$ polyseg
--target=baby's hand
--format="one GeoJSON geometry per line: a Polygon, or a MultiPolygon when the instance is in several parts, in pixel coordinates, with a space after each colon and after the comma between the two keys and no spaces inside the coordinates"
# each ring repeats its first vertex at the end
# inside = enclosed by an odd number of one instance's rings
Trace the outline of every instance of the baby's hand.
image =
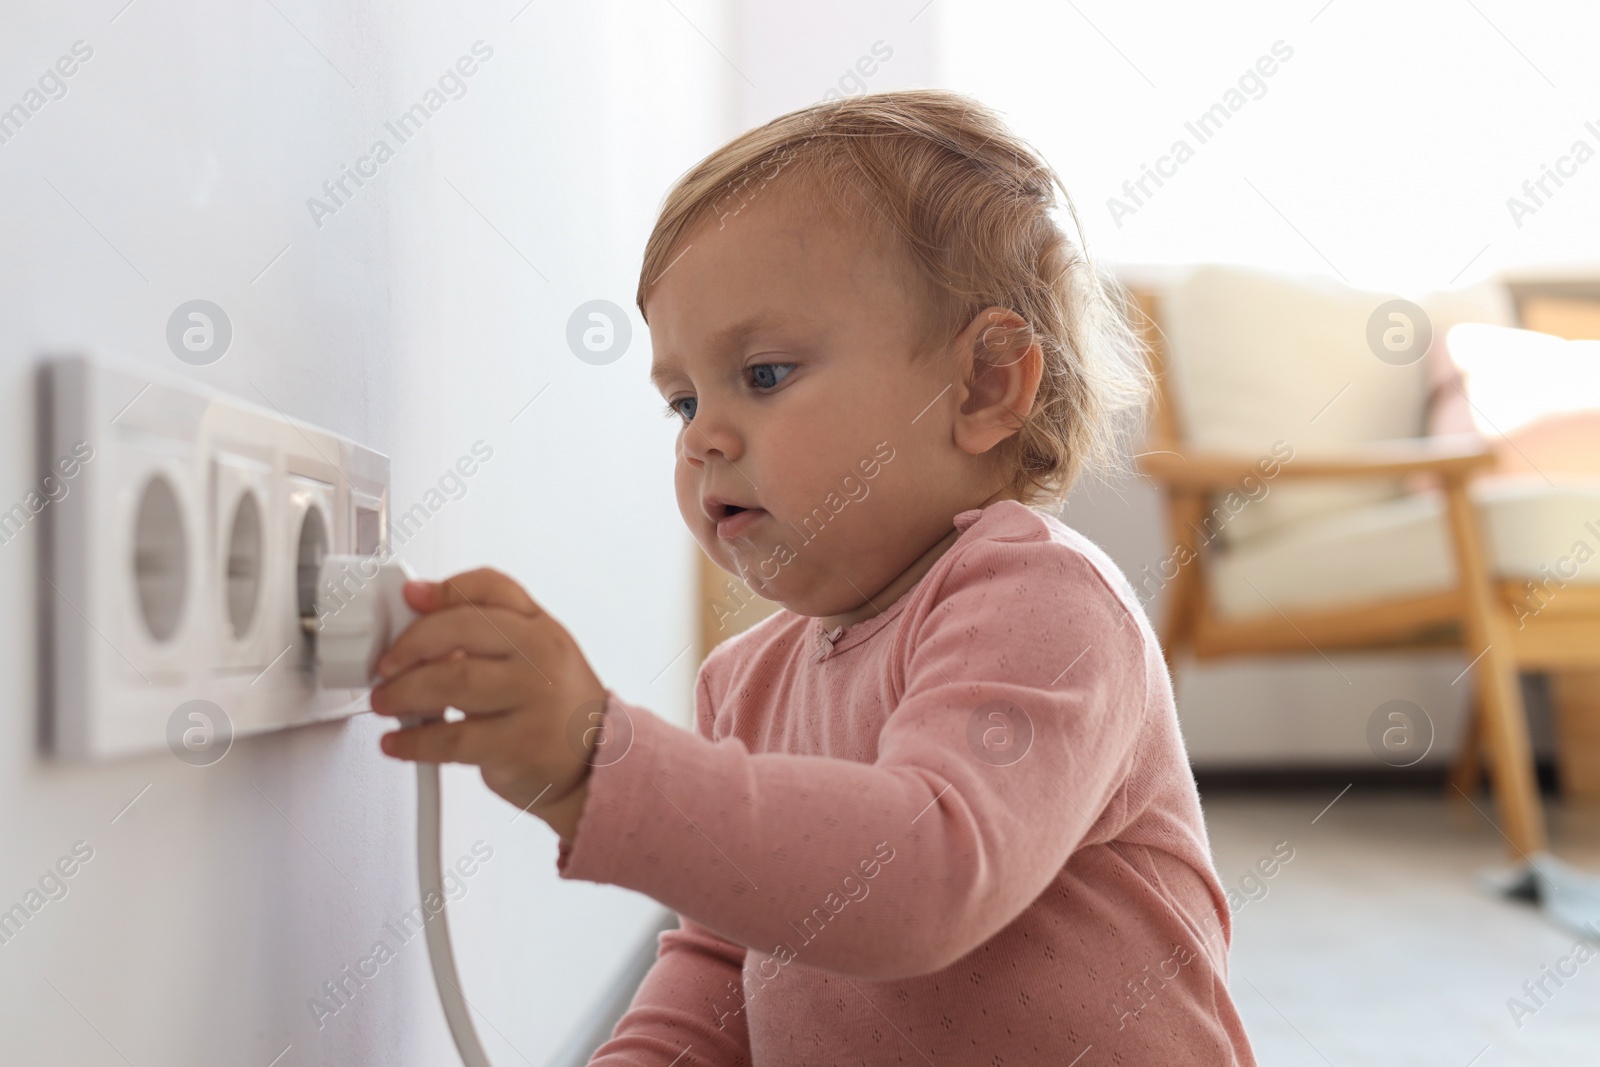
{"type": "Polygon", "coordinates": [[[569,842],[580,811],[590,764],[584,753],[592,748],[589,730],[577,731],[578,744],[568,742],[573,717],[596,709],[607,693],[568,631],[543,611],[514,580],[492,569],[478,569],[437,582],[407,582],[404,599],[422,616],[404,631],[376,665],[383,683],[372,688],[371,708],[382,715],[440,719],[383,735],[381,746],[385,754],[405,760],[478,764],[486,786],[512,803],[547,821],[569,842]],[[440,720],[447,706],[461,710],[467,717],[455,724],[440,720]]]}

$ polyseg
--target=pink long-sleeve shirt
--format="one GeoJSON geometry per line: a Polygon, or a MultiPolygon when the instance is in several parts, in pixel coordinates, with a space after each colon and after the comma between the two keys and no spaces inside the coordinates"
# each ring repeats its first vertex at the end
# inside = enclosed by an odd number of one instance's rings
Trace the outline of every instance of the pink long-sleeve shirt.
{"type": "Polygon", "coordinates": [[[1100,548],[1061,522],[1013,500],[955,515],[960,536],[919,582],[876,617],[828,635],[817,619],[781,611],[713,650],[698,673],[695,733],[608,695],[603,722],[609,734],[572,841],[557,856],[560,876],[625,886],[677,911],[681,927],[660,934],[658,956],[612,1036],[589,1062],[602,1067],[892,1065],[1254,1065],[1254,1059],[1225,982],[1230,913],[1216,873],[1160,647],[1129,583],[1100,548]]]}

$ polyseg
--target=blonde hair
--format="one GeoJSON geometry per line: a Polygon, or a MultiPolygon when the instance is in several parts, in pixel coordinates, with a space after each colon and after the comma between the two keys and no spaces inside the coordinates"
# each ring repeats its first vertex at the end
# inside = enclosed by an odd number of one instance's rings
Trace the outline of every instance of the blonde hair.
{"type": "Polygon", "coordinates": [[[1001,449],[1013,472],[1010,488],[1027,504],[1059,504],[1082,472],[1124,467],[1124,434],[1138,430],[1151,389],[1142,341],[1123,316],[1124,297],[1118,284],[1088,261],[1076,212],[1058,174],[990,109],[963,95],[939,90],[908,90],[847,97],[794,111],[736,137],[685,173],[668,193],[646,247],[636,296],[641,315],[650,284],[669,268],[684,234],[713,214],[724,223],[783,175],[810,190],[819,204],[838,205],[854,220],[892,238],[928,283],[932,305],[925,345],[948,343],[987,306],[1016,311],[1043,352],[1043,374],[1033,408],[1001,449]],[[1075,243],[1051,214],[1064,206],[1078,237],[1075,243]]]}

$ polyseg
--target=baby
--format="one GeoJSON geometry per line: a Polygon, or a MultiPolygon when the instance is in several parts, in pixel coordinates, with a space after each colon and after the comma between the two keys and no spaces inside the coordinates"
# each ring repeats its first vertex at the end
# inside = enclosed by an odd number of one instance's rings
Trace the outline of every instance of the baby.
{"type": "Polygon", "coordinates": [[[683,519],[711,559],[783,609],[710,652],[698,674],[694,733],[621,699],[593,673],[574,639],[511,579],[487,569],[406,588],[421,616],[380,661],[374,711],[435,720],[384,735],[382,751],[399,759],[479,764],[487,786],[559,833],[559,874],[645,892],[679,914],[628,1010],[592,1065],[1211,1065],[1255,1063],[1225,981],[1230,914],[1215,870],[1159,644],[1126,578],[1097,546],[1049,514],[1082,472],[1110,465],[1149,388],[1139,348],[1112,295],[1052,214],[1066,199],[1056,174],[988,109],[950,92],[912,91],[857,96],[787,114],[724,145],[676,183],[646,246],[637,297],[652,337],[652,380],[679,423],[675,490],[683,519]]]}

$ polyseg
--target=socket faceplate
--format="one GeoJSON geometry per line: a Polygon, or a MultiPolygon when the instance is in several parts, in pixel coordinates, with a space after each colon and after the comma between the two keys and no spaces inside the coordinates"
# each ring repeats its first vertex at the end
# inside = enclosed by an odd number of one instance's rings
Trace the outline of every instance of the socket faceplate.
{"type": "Polygon", "coordinates": [[[44,552],[41,590],[46,748],[61,758],[91,760],[168,746],[169,721],[187,701],[206,700],[223,710],[234,736],[349,715],[366,709],[363,689],[317,689],[311,641],[299,622],[304,576],[316,577],[323,555],[372,552],[388,525],[389,466],[387,457],[346,438],[209,389],[111,356],[53,358],[44,365],[42,382],[47,418],[40,466],[44,552]]]}

